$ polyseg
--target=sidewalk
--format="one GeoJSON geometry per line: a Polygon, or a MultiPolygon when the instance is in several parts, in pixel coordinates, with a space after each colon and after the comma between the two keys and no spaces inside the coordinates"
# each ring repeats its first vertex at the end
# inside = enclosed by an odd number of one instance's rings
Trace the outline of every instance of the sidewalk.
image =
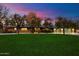
{"type": "MultiPolygon", "coordinates": [[[[20,34],[62,34],[64,33],[18,33],[20,34]]],[[[19,34],[17,33],[0,33],[0,35],[14,35],[19,34]]],[[[65,33],[65,35],[79,35],[79,33],[65,33]]]]}
{"type": "Polygon", "coordinates": [[[16,33],[0,33],[0,35],[14,35],[18,33],[16,33]]]}

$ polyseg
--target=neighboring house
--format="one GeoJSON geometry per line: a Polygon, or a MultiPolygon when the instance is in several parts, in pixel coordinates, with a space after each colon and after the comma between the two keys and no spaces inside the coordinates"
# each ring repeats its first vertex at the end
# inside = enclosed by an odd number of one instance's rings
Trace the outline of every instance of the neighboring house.
{"type": "Polygon", "coordinates": [[[77,28],[76,33],[79,33],[79,29],[78,30],[77,28]]]}
{"type": "MultiPolygon", "coordinates": [[[[75,33],[75,29],[73,28],[65,28],[65,33],[75,33]]],[[[63,33],[63,28],[57,28],[59,29],[54,28],[54,33],[63,33]]]]}

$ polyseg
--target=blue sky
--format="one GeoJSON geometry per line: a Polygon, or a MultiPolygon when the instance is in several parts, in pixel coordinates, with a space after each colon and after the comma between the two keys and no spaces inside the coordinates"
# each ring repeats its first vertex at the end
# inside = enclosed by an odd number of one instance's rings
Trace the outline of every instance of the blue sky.
{"type": "Polygon", "coordinates": [[[78,18],[79,14],[79,4],[77,3],[15,3],[17,4],[11,3],[10,4],[8,3],[6,4],[2,4],[8,7],[9,8],[15,10],[13,11],[19,13],[23,14],[21,13],[28,14],[30,12],[34,12],[38,14],[38,16],[43,17],[41,16],[45,17],[48,17],[53,18],[58,16],[71,17],[76,17],[77,16],[78,18]]]}

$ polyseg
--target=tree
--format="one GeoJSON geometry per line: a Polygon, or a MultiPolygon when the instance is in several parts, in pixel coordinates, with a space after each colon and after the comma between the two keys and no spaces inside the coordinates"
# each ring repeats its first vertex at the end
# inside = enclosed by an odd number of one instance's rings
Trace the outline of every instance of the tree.
{"type": "Polygon", "coordinates": [[[7,7],[0,5],[0,21],[3,25],[3,32],[5,29],[6,25],[5,24],[7,23],[5,22],[7,18],[9,13],[9,9],[7,7]]]}
{"type": "Polygon", "coordinates": [[[79,20],[77,20],[75,21],[76,27],[76,29],[79,29],[79,20]]]}
{"type": "Polygon", "coordinates": [[[34,18],[36,19],[37,18],[36,13],[32,12],[30,12],[30,14],[29,12],[27,16],[27,20],[30,24],[31,22],[34,18]]]}
{"type": "Polygon", "coordinates": [[[35,28],[39,26],[39,21],[35,13],[34,12],[30,12],[27,16],[27,20],[30,26],[32,34],[33,33],[35,32],[35,28]]]}
{"type": "Polygon", "coordinates": [[[36,22],[36,17],[33,17],[31,21],[31,32],[34,33],[35,32],[36,22]]]}
{"type": "Polygon", "coordinates": [[[55,26],[58,28],[63,28],[63,34],[65,34],[65,33],[66,21],[65,23],[66,19],[67,18],[61,17],[57,17],[57,19],[55,23],[55,26]]]}
{"type": "Polygon", "coordinates": [[[72,29],[72,28],[76,29],[73,31],[76,31],[77,27],[77,26],[76,22],[75,22],[71,20],[68,21],[68,26],[70,27],[67,27],[72,29]]]}
{"type": "Polygon", "coordinates": [[[51,23],[51,19],[50,18],[46,18],[44,24],[43,24],[45,28],[49,27],[50,23],[51,23]]]}
{"type": "Polygon", "coordinates": [[[48,31],[53,31],[53,27],[52,20],[51,18],[46,18],[44,24],[43,24],[45,28],[48,28],[50,30],[48,31]]]}
{"type": "Polygon", "coordinates": [[[14,19],[16,23],[16,26],[18,34],[19,34],[20,28],[21,22],[22,24],[21,20],[21,16],[18,14],[14,14],[14,19]]]}
{"type": "Polygon", "coordinates": [[[72,30],[72,28],[76,29],[77,28],[77,24],[72,20],[70,20],[66,18],[62,17],[58,17],[56,21],[55,26],[58,28],[63,28],[63,34],[65,34],[65,28],[71,28],[72,30]]]}
{"type": "Polygon", "coordinates": [[[23,15],[21,19],[21,23],[22,21],[21,25],[22,27],[26,27],[27,23],[27,16],[25,15],[23,15]]]}
{"type": "Polygon", "coordinates": [[[1,33],[3,29],[3,25],[0,21],[0,31],[1,33]]]}

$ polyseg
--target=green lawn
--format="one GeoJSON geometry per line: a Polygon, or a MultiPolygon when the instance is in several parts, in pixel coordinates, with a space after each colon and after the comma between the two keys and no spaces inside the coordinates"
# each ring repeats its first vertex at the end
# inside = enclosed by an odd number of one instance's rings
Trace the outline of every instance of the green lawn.
{"type": "Polygon", "coordinates": [[[18,34],[14,35],[0,35],[0,53],[10,53],[8,54],[0,54],[1,55],[12,55],[19,56],[17,55],[23,56],[21,55],[25,55],[29,56],[27,55],[36,56],[55,56],[53,55],[60,56],[66,55],[70,56],[75,55],[73,56],[78,55],[79,57],[79,36],[65,35],[61,35],[47,34],[22,34],[16,35],[18,34]]]}

